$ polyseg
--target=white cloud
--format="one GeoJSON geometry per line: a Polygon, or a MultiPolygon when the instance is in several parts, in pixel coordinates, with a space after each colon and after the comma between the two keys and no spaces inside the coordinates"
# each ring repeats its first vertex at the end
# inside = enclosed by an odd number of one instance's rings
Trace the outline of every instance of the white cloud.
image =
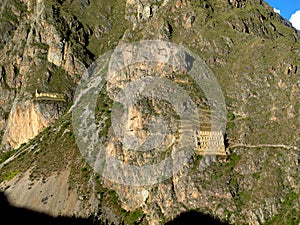
{"type": "Polygon", "coordinates": [[[291,16],[290,21],[295,28],[299,30],[300,30],[300,10],[298,11],[297,11],[291,16]]]}
{"type": "Polygon", "coordinates": [[[272,8],[275,10],[273,11],[280,14],[280,10],[279,10],[275,8],[272,8]]]}

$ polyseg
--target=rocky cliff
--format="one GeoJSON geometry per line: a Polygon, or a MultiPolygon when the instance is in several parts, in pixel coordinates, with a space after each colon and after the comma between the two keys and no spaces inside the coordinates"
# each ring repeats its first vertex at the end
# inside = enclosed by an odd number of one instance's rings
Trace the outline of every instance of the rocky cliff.
{"type": "MultiPolygon", "coordinates": [[[[125,1],[63,0],[14,0],[1,2],[0,27],[0,134],[1,142],[0,187],[9,197],[11,203],[54,215],[93,217],[95,221],[105,221],[109,224],[164,224],[184,212],[194,210],[211,215],[229,224],[300,224],[300,186],[300,125],[300,54],[299,33],[262,0],[207,0],[203,1],[189,0],[129,0],[125,1]],[[75,129],[72,125],[72,114],[75,102],[75,90],[91,65],[100,65],[97,59],[116,47],[139,40],[162,40],[182,45],[198,55],[214,74],[223,92],[227,112],[227,123],[225,133],[227,157],[201,156],[192,154],[181,170],[173,176],[153,185],[131,186],[116,183],[101,176],[88,163],[77,144],[75,129]],[[66,102],[34,99],[35,90],[44,92],[65,94],[66,102]]],[[[176,131],[176,112],[168,102],[149,97],[136,104],[129,113],[129,134],[143,141],[148,137],[152,128],[144,128],[143,124],[151,122],[153,116],[161,115],[159,122],[167,124],[169,134],[161,145],[163,151],[138,152],[128,151],[119,143],[113,128],[112,113],[113,101],[119,90],[125,87],[124,80],[136,81],[146,74],[168,79],[185,89],[201,112],[201,120],[205,121],[211,118],[209,102],[204,93],[188,80],[186,71],[175,68],[173,71],[159,64],[152,65],[137,63],[117,72],[121,79],[110,79],[108,85],[99,94],[95,108],[95,123],[99,129],[99,141],[107,146],[107,153],[121,161],[138,166],[158,163],[162,159],[172,156],[173,141],[180,132],[176,131]]]]}

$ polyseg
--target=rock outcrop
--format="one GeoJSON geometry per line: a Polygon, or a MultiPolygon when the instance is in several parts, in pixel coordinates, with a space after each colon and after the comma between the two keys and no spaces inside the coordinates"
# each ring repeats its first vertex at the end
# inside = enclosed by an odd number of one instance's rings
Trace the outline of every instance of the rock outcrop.
{"type": "Polygon", "coordinates": [[[14,149],[18,148],[22,144],[26,143],[40,132],[46,127],[48,126],[51,121],[47,121],[45,117],[43,116],[38,108],[38,105],[35,105],[32,101],[18,102],[16,101],[13,105],[10,114],[8,118],[7,125],[2,141],[2,145],[8,144],[14,149]]]}

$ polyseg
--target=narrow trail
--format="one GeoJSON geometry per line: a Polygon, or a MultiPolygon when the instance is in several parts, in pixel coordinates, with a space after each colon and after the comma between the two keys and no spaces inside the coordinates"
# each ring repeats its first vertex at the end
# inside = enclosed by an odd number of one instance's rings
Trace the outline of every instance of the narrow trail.
{"type": "Polygon", "coordinates": [[[1,169],[6,165],[15,159],[23,153],[29,150],[28,148],[23,148],[25,149],[21,149],[7,159],[3,162],[0,164],[0,169],[1,169]]]}
{"type": "Polygon", "coordinates": [[[290,150],[300,151],[300,148],[295,146],[291,146],[282,144],[259,144],[255,145],[245,144],[232,144],[234,145],[230,145],[229,148],[235,148],[239,147],[254,148],[263,147],[278,148],[282,148],[290,150]]]}

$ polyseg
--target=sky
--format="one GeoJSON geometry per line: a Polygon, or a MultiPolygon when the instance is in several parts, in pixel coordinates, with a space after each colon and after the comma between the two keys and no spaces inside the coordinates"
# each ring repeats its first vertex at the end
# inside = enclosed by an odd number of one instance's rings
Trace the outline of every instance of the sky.
{"type": "Polygon", "coordinates": [[[271,6],[275,9],[275,11],[281,14],[281,15],[292,23],[294,27],[300,30],[300,0],[264,0],[271,6]]]}

